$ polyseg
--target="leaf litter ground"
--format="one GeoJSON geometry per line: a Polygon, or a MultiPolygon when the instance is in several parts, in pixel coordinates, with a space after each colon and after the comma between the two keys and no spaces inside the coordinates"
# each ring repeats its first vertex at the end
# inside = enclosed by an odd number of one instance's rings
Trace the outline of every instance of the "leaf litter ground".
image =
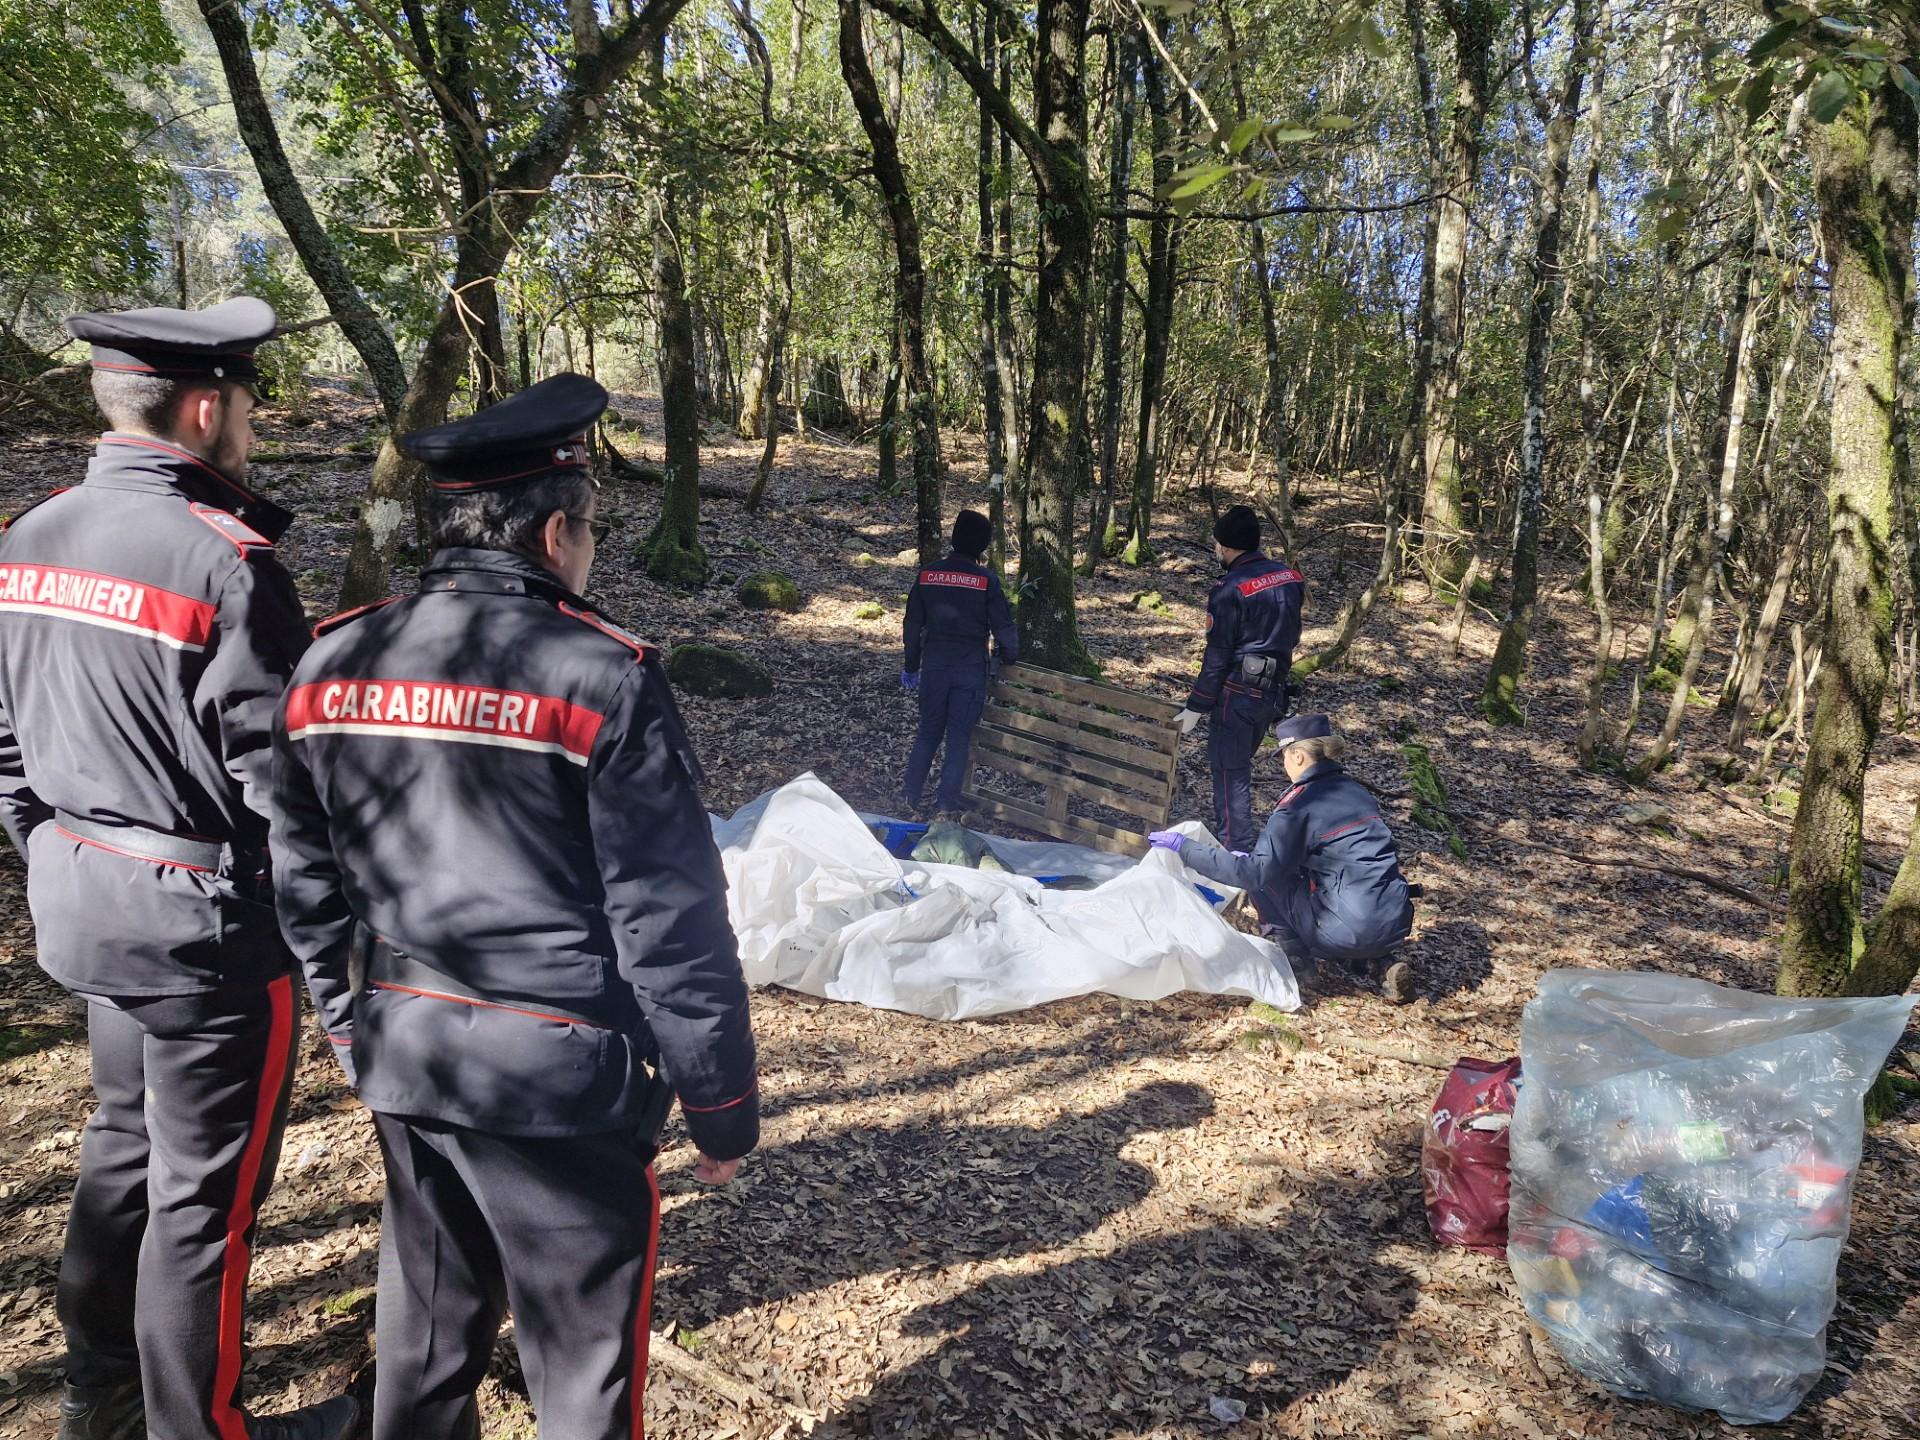
{"type": "MultiPolygon", "coordinates": [[[[1566,574],[1542,606],[1526,729],[1493,730],[1474,706],[1496,629],[1477,612],[1450,654],[1450,607],[1414,583],[1384,603],[1344,667],[1316,678],[1304,704],[1332,712],[1355,743],[1353,769],[1381,791],[1413,876],[1427,886],[1412,949],[1420,997],[1393,1008],[1362,983],[1322,982],[1298,1018],[1256,1017],[1239,1001],[1185,995],[1151,1005],[1094,997],[992,1020],[947,1025],[770,991],[755,995],[766,1117],[764,1145],[726,1191],[701,1188],[677,1121],[659,1163],[665,1211],[655,1330],[648,1427],[661,1440],[788,1434],[911,1436],[1699,1437],[1737,1434],[1717,1420],[1609,1399],[1533,1343],[1503,1262],[1433,1246],[1421,1217],[1419,1135],[1441,1072],[1346,1047],[1445,1057],[1514,1053],[1521,1010],[1542,970],[1559,965],[1665,969],[1768,989],[1787,823],[1681,766],[1640,791],[1571,764],[1591,623],[1566,574]],[[1416,824],[1399,743],[1426,744],[1448,789],[1467,858],[1416,824]],[[1657,871],[1585,863],[1580,854],[1710,873],[1760,902],[1657,871]],[[1243,1401],[1248,1418],[1230,1428],[1209,1413],[1213,1400],[1243,1401]]],[[[819,436],[785,440],[762,514],[743,512],[755,450],[723,432],[708,437],[703,532],[718,576],[784,569],[808,597],[797,615],[744,610],[721,578],[693,596],[662,593],[627,560],[659,506],[656,488],[620,480],[601,493],[613,530],[594,579],[597,599],[656,644],[703,639],[753,652],[777,677],[771,701],[683,701],[721,813],[811,767],[855,805],[887,810],[915,717],[896,684],[901,606],[913,573],[911,499],[874,499],[871,452],[819,436]]],[[[263,1414],[368,1380],[381,1180],[371,1129],[310,1030],[277,1184],[262,1213],[250,1307],[252,1402],[263,1414]]],[[[90,1096],[78,1008],[36,969],[22,873],[9,854],[0,884],[0,1060],[8,1138],[0,1151],[0,1436],[51,1436],[62,1349],[52,1301],[66,1203],[90,1096]]],[[[1783,1435],[1910,1438],[1920,1422],[1920,1108],[1911,1107],[1869,1137],[1824,1382],[1783,1435]]],[[[1081,625],[1110,682],[1177,698],[1195,671],[1209,579],[1208,508],[1199,493],[1173,495],[1162,510],[1161,565],[1082,581],[1081,625]],[[1140,591],[1159,591],[1164,611],[1133,605],[1140,591]]],[[[316,615],[330,608],[371,454],[366,403],[323,383],[307,424],[269,423],[256,478],[304,516],[281,550],[316,615]]],[[[1370,562],[1352,543],[1341,582],[1332,535],[1368,519],[1351,483],[1308,477],[1302,518],[1311,653],[1370,562]]],[[[10,511],[82,473],[90,436],[23,433],[0,460],[0,506],[10,511]]],[[[1891,735],[1869,780],[1868,856],[1897,865],[1920,765],[1914,741],[1891,735]]],[[[489,1440],[534,1434],[518,1361],[504,1338],[482,1396],[489,1440]]],[[[948,508],[985,503],[978,445],[953,435],[948,508]]],[[[657,404],[627,396],[626,454],[658,458],[657,404]]],[[[1208,813],[1204,754],[1184,748],[1177,817],[1208,813]]],[[[1702,709],[1686,733],[1699,755],[1713,753],[1720,722],[1702,709]]],[[[1256,778],[1262,808],[1281,790],[1270,752],[1256,778]]]]}

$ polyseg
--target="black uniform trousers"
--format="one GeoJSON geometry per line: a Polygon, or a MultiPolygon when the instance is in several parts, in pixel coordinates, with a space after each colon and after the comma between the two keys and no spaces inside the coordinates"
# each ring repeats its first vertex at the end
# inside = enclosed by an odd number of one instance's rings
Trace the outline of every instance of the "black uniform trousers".
{"type": "Polygon", "coordinates": [[[476,1440],[481,1433],[476,1397],[504,1316],[511,1307],[522,1366],[543,1440],[640,1440],[660,1202],[649,1142],[628,1131],[550,1138],[509,1137],[434,1121],[410,1120],[375,1112],[386,1177],[376,1314],[377,1361],[373,1440],[476,1440]]]}
{"type": "Polygon", "coordinates": [[[966,670],[926,667],[919,689],[919,726],[906,768],[904,787],[907,798],[917,805],[921,801],[935,752],[944,743],[941,774],[936,795],[937,809],[958,811],[964,803],[962,793],[968,781],[972,734],[984,710],[989,680],[985,664],[966,670]]]}
{"type": "Polygon", "coordinates": [[[244,1305],[256,1210],[271,1187],[284,1130],[294,1068],[298,1010],[290,976],[266,983],[181,997],[86,997],[96,1108],[85,1128],[58,1283],[57,1307],[68,1347],[67,1378],[81,1387],[142,1381],[149,1440],[246,1440],[246,1421],[240,1407],[244,1305]]]}
{"type": "Polygon", "coordinates": [[[1239,688],[1229,683],[1208,720],[1208,755],[1212,778],[1216,832],[1223,846],[1230,851],[1251,851],[1260,833],[1253,820],[1252,761],[1269,727],[1282,715],[1285,706],[1276,695],[1239,688]]]}

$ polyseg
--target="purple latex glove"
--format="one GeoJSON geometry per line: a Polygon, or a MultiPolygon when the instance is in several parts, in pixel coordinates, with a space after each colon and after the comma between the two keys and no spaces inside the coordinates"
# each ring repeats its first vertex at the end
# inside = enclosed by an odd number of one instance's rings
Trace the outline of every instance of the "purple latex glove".
{"type": "Polygon", "coordinates": [[[900,681],[903,691],[910,693],[918,691],[920,677],[918,672],[902,671],[900,681]]]}
{"type": "Polygon", "coordinates": [[[1188,837],[1181,833],[1170,831],[1158,831],[1149,833],[1148,838],[1151,847],[1166,849],[1178,854],[1188,837]]]}

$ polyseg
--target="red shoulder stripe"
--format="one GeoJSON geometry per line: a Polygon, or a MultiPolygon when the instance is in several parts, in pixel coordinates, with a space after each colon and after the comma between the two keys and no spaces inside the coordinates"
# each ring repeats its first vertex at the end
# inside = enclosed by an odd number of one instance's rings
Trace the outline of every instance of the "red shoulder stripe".
{"type": "Polygon", "coordinates": [[[391,596],[341,612],[317,622],[313,629],[315,639],[357,618],[394,602],[401,597],[391,596]]]}
{"type": "Polygon", "coordinates": [[[581,610],[562,602],[558,606],[560,612],[584,623],[626,646],[635,652],[636,657],[643,660],[656,653],[653,647],[590,611],[581,610]]]}
{"type": "Polygon", "coordinates": [[[252,550],[273,548],[273,542],[228,512],[196,502],[189,505],[190,513],[230,541],[243,555],[252,550]]]}
{"type": "Polygon", "coordinates": [[[0,521],[0,533],[9,529],[21,518],[32,510],[76,487],[64,486],[56,488],[40,499],[32,502],[17,512],[0,521]]]}

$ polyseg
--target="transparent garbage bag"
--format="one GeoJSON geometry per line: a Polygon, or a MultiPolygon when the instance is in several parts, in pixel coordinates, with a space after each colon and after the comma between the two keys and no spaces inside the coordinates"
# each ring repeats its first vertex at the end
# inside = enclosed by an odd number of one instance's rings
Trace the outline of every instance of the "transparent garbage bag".
{"type": "Polygon", "coordinates": [[[1618,1395],[1718,1413],[1733,1423],[1775,1423],[1793,1412],[1819,1379],[1863,1136],[1863,1097],[1907,1023],[1915,997],[1809,1000],[1754,994],[1668,974],[1573,970],[1549,972],[1523,1015],[1521,1053],[1524,1072],[1510,1133],[1511,1199],[1508,1257],[1526,1307],[1575,1369],[1618,1395]]]}

